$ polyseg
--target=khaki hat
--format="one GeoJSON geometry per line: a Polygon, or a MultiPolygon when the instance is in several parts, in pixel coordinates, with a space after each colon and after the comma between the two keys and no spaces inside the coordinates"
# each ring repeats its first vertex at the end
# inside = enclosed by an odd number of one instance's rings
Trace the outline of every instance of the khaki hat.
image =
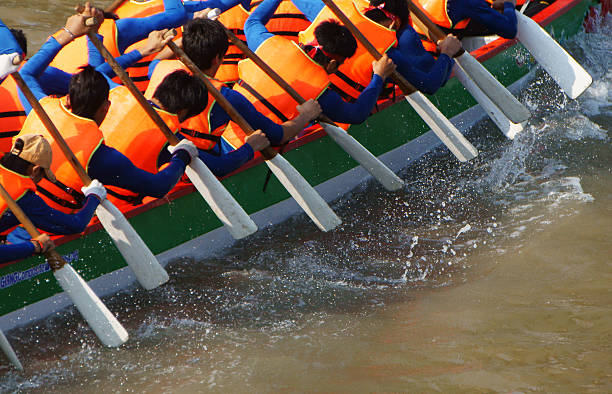
{"type": "Polygon", "coordinates": [[[52,161],[52,150],[48,141],[42,136],[42,135],[29,134],[17,136],[13,140],[13,146],[10,153],[26,161],[43,168],[48,179],[53,182],[56,178],[50,169],[52,161]],[[20,149],[18,141],[22,141],[24,146],[20,149]]]}

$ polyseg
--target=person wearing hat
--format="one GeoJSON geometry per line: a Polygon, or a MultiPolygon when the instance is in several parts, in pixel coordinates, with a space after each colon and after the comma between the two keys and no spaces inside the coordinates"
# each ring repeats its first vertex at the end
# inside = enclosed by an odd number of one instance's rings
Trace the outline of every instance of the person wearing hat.
{"type": "MultiPolygon", "coordinates": [[[[49,207],[36,193],[36,184],[44,178],[54,181],[55,177],[50,168],[52,161],[52,152],[50,144],[43,136],[34,134],[27,134],[15,138],[12,150],[0,158],[0,182],[7,191],[37,228],[53,234],[73,234],[82,232],[90,221],[98,205],[106,196],[106,189],[96,180],[82,190],[86,197],[85,203],[82,209],[74,214],[66,214],[49,207]]],[[[0,249],[0,262],[11,261],[17,256],[23,257],[35,252],[43,252],[49,249],[51,242],[47,237],[38,237],[31,242],[32,246],[28,245],[17,246],[13,245],[3,245],[0,249]]],[[[19,221],[10,210],[6,202],[0,198],[0,233],[4,234],[19,225],[19,221]]]]}

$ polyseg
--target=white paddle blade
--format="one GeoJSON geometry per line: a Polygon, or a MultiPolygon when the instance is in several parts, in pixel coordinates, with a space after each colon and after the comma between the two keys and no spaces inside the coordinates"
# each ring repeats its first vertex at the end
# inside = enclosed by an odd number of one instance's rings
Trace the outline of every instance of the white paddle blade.
{"type": "Polygon", "coordinates": [[[489,98],[465,72],[460,66],[456,65],[454,68],[455,76],[481,106],[492,120],[507,138],[512,139],[516,136],[516,134],[523,130],[523,123],[516,124],[509,120],[505,115],[489,98]]]}
{"type": "Polygon", "coordinates": [[[328,231],[333,229],[342,223],[340,219],[323,199],[302,176],[282,155],[277,155],[273,158],[265,162],[281,183],[318,227],[323,231],[328,231]]]}
{"type": "Polygon", "coordinates": [[[363,146],[353,137],[340,127],[325,123],[321,123],[327,134],[344,150],[356,161],[362,166],[389,191],[394,191],[403,187],[404,183],[400,178],[376,157],[363,146]]]}
{"type": "Polygon", "coordinates": [[[244,210],[204,163],[198,158],[194,158],[186,169],[185,173],[216,215],[226,227],[234,239],[241,239],[257,231],[257,226],[244,210]]]}
{"type": "Polygon", "coordinates": [[[527,120],[530,116],[529,110],[521,103],[479,62],[467,52],[465,52],[455,59],[458,66],[454,69],[462,68],[495,105],[499,108],[510,121],[514,123],[521,123],[527,120]]]}
{"type": "Polygon", "coordinates": [[[581,95],[592,83],[592,78],[585,69],[539,25],[529,17],[517,12],[517,38],[536,60],[570,98],[574,99],[581,95]]]}
{"type": "Polygon", "coordinates": [[[169,280],[169,276],[150,250],[119,209],[110,201],[105,199],[101,202],[96,211],[97,216],[103,226],[112,239],[117,248],[120,252],[128,265],[134,273],[138,281],[145,289],[150,290],[155,288],[165,283],[169,280]]]}
{"type": "Polygon", "coordinates": [[[409,95],[405,96],[406,99],[419,115],[456,157],[459,161],[464,162],[474,158],[478,155],[478,151],[436,107],[420,92],[417,91],[409,95]]]}
{"type": "Polygon", "coordinates": [[[83,279],[69,264],[65,264],[61,269],[54,271],[54,275],[59,284],[71,299],[83,317],[104,345],[110,347],[118,347],[127,341],[128,337],[128,333],[111,312],[107,308],[83,279]]]}
{"type": "Polygon", "coordinates": [[[0,347],[7,357],[10,362],[19,370],[23,370],[23,367],[18,358],[15,352],[2,331],[0,329],[0,347]]]}

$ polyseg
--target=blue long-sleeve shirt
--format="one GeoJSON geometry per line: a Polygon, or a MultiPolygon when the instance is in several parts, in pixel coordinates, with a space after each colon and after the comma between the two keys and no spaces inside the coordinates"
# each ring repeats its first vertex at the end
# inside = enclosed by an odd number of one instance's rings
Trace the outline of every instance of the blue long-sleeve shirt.
{"type": "MultiPolygon", "coordinates": [[[[66,214],[50,207],[37,195],[30,191],[18,200],[18,204],[34,224],[38,228],[46,232],[65,235],[79,233],[85,230],[99,204],[99,200],[94,196],[88,196],[82,209],[74,214],[66,214]]],[[[9,209],[0,218],[0,232],[5,231],[19,224],[18,220],[9,209]]]]}
{"type": "Polygon", "coordinates": [[[0,20],[0,44],[1,42],[0,50],[0,54],[5,54],[18,53],[22,55],[23,51],[16,39],[14,37],[9,28],[0,20]]]}
{"type": "Polygon", "coordinates": [[[239,4],[241,4],[247,11],[250,10],[250,0],[209,0],[205,1],[185,1],[183,4],[184,8],[188,15],[188,19],[193,19],[193,13],[208,8],[212,9],[217,8],[224,12],[230,9],[239,4]]]}
{"type": "Polygon", "coordinates": [[[16,244],[12,244],[0,245],[0,263],[5,263],[29,257],[35,252],[35,247],[33,243],[29,242],[21,242],[16,244]]]}
{"type": "MultiPolygon", "coordinates": [[[[359,124],[366,120],[375,104],[383,86],[382,78],[374,74],[370,82],[355,102],[349,103],[343,100],[339,94],[328,89],[319,97],[318,101],[321,106],[323,113],[328,116],[331,120],[342,123],[359,124]]],[[[264,0],[251,14],[245,23],[245,33],[249,48],[254,51],[266,40],[275,35],[268,31],[265,25],[270,19],[279,5],[281,0],[264,0]]],[[[311,5],[309,14],[312,14],[314,9],[311,5]]],[[[308,19],[310,15],[306,15],[308,19]]]]}
{"type": "Polygon", "coordinates": [[[487,27],[491,32],[499,35],[505,38],[511,39],[515,37],[517,33],[517,22],[514,4],[505,1],[503,13],[501,13],[491,8],[490,4],[484,0],[454,0],[449,2],[448,13],[451,20],[456,23],[464,19],[469,18],[487,27]]]}

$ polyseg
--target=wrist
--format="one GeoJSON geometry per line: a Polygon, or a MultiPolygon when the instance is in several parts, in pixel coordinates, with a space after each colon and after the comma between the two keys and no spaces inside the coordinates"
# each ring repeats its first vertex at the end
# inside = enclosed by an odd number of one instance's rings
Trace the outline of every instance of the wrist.
{"type": "Polygon", "coordinates": [[[64,46],[71,42],[75,37],[68,29],[64,27],[58,31],[54,34],[52,36],[60,45],[64,46]]]}
{"type": "Polygon", "coordinates": [[[31,242],[34,246],[34,252],[35,254],[39,254],[42,252],[43,248],[42,244],[39,240],[35,239],[31,239],[31,242]]]}

